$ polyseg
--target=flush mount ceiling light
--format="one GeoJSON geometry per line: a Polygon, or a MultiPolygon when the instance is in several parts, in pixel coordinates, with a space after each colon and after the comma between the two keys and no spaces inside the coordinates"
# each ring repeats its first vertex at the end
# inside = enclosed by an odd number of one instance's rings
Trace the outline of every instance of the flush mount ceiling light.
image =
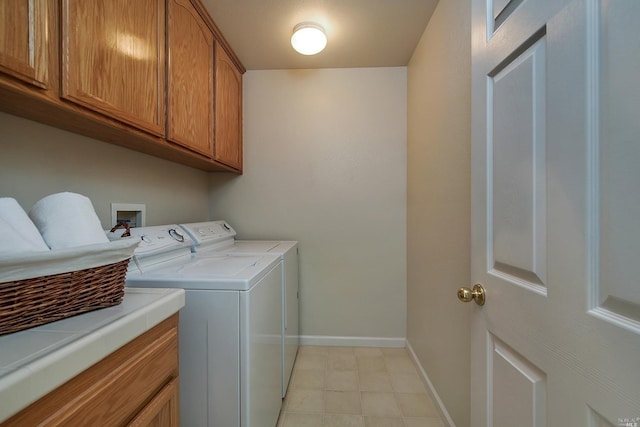
{"type": "Polygon", "coordinates": [[[304,55],[313,55],[322,51],[325,47],[327,43],[327,39],[322,27],[313,23],[306,22],[296,25],[294,28],[293,34],[291,38],[291,44],[296,51],[304,55]]]}

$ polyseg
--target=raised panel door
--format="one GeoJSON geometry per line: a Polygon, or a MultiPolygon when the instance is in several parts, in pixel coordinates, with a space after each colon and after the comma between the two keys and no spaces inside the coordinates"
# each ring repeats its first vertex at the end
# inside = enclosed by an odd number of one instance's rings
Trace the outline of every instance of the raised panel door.
{"type": "Polygon", "coordinates": [[[640,35],[636,29],[640,14],[640,4],[635,0],[476,0],[472,1],[472,278],[486,288],[486,304],[472,307],[471,418],[473,427],[637,426],[640,421],[640,306],[637,255],[640,249],[637,221],[640,210],[638,194],[640,147],[637,141],[640,92],[637,84],[640,53],[640,35]]]}
{"type": "Polygon", "coordinates": [[[213,148],[214,106],[213,102],[214,84],[214,40],[212,32],[190,0],[169,0],[168,5],[168,126],[167,139],[208,157],[213,157],[213,148]]]}
{"type": "Polygon", "coordinates": [[[47,23],[49,18],[48,1],[40,0],[8,0],[0,2],[0,71],[31,84],[45,89],[48,83],[47,62],[47,23]]]}
{"type": "Polygon", "coordinates": [[[221,46],[216,45],[216,105],[215,112],[216,116],[215,138],[214,159],[238,170],[242,170],[242,75],[221,46]]]}
{"type": "Polygon", "coordinates": [[[163,136],[165,132],[165,5],[164,0],[113,0],[109,1],[89,0],[62,0],[62,98],[134,126],[158,136],[163,136]]]}
{"type": "Polygon", "coordinates": [[[175,378],[162,389],[142,410],[128,425],[128,427],[175,427],[179,426],[179,418],[178,409],[179,403],[178,382],[178,378],[175,378]]]}

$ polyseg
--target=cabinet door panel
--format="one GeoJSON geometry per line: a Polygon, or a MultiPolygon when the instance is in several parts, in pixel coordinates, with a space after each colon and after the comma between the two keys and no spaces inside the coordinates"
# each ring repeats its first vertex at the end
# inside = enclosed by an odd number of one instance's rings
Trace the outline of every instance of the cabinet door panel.
{"type": "Polygon", "coordinates": [[[107,2],[98,0],[62,0],[62,36],[63,46],[62,69],[62,97],[66,99],[159,136],[164,136],[165,106],[164,88],[165,84],[165,8],[163,0],[112,0],[107,2]]]}
{"type": "Polygon", "coordinates": [[[171,427],[179,425],[179,411],[178,406],[179,402],[178,385],[179,379],[175,378],[160,391],[153,399],[128,425],[128,427],[171,427]]]}
{"type": "Polygon", "coordinates": [[[172,141],[208,157],[212,157],[213,143],[213,99],[214,41],[213,34],[189,0],[169,0],[168,5],[168,129],[167,138],[172,141]]]}
{"type": "Polygon", "coordinates": [[[232,62],[229,56],[219,44],[216,48],[216,119],[214,160],[240,170],[242,169],[242,75],[232,62]]]}
{"type": "Polygon", "coordinates": [[[0,70],[21,80],[42,88],[46,88],[48,83],[46,33],[48,14],[48,2],[43,0],[6,0],[0,2],[0,70]]]}

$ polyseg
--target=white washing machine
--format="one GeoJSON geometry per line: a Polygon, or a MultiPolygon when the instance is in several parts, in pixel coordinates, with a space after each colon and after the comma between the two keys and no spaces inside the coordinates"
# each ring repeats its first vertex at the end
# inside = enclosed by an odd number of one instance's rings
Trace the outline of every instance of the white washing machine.
{"type": "Polygon", "coordinates": [[[193,242],[185,232],[176,225],[136,228],[131,230],[132,235],[141,237],[141,241],[127,275],[127,286],[175,288],[185,289],[186,303],[180,314],[179,340],[180,364],[180,417],[182,426],[275,427],[282,403],[281,394],[281,263],[278,255],[237,255],[218,253],[195,254],[191,252],[193,242]]]}
{"type": "Polygon", "coordinates": [[[273,241],[235,240],[236,232],[225,220],[185,224],[179,224],[195,242],[193,250],[198,253],[214,251],[238,255],[249,255],[272,254],[279,256],[282,266],[282,310],[282,397],[285,397],[299,345],[299,282],[298,259],[298,243],[294,241],[273,241]]]}

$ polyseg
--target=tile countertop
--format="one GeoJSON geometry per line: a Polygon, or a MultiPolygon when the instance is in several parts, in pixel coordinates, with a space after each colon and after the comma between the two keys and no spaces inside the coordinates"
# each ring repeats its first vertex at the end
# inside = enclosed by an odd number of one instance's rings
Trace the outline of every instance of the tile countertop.
{"type": "Polygon", "coordinates": [[[0,336],[0,423],[88,368],[103,358],[180,310],[185,304],[184,289],[138,288],[125,288],[125,295],[121,304],[116,306],[97,310],[11,334],[0,336]]]}

